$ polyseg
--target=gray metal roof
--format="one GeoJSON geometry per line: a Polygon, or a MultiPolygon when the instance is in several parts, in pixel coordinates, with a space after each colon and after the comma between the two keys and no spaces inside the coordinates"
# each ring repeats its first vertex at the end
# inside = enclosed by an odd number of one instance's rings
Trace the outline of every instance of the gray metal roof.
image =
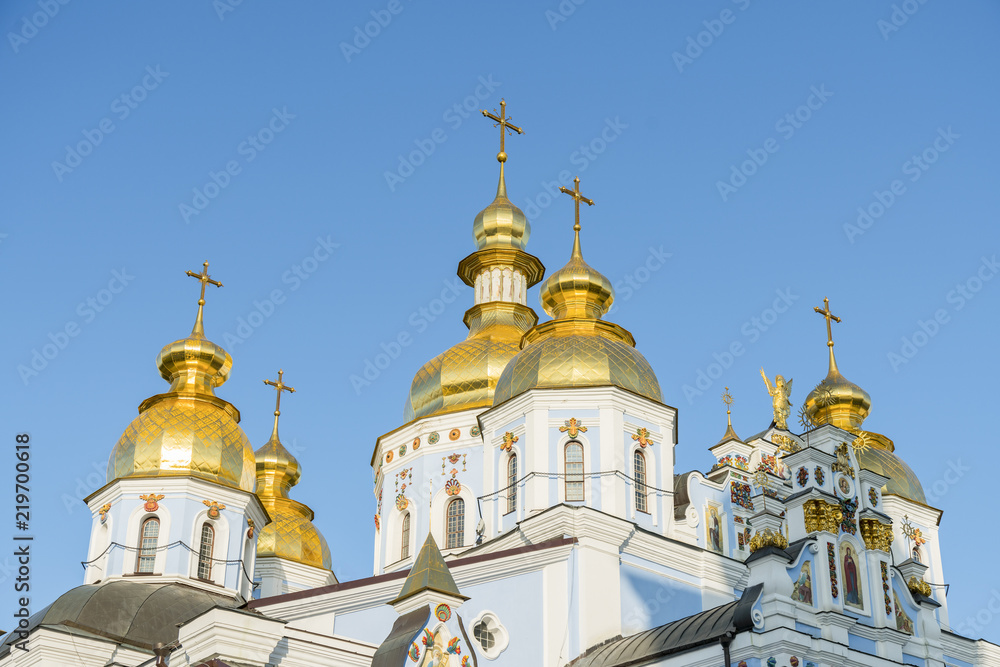
{"type": "Polygon", "coordinates": [[[424,627],[430,617],[430,605],[424,605],[397,618],[389,634],[379,647],[373,657],[372,662],[372,667],[401,667],[407,664],[408,651],[419,633],[424,627]]]}
{"type": "Polygon", "coordinates": [[[728,633],[734,634],[750,630],[753,626],[751,611],[764,587],[759,584],[746,590],[739,600],[627,637],[595,647],[570,663],[574,667],[622,667],[642,664],[663,656],[688,650],[710,643],[717,642],[728,633]]]}

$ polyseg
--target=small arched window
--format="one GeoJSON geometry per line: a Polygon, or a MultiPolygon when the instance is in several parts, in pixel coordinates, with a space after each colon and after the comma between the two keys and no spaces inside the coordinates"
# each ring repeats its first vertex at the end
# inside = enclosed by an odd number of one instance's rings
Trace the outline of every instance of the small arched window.
{"type": "Polygon", "coordinates": [[[212,560],[214,543],[214,529],[207,521],[202,527],[200,544],[197,576],[201,579],[211,579],[212,560]]]}
{"type": "Polygon", "coordinates": [[[565,500],[570,501],[581,501],[585,500],[584,489],[584,452],[582,444],[576,441],[571,441],[566,444],[564,452],[565,456],[565,500]]]}
{"type": "Polygon", "coordinates": [[[464,524],[465,504],[463,498],[455,498],[447,505],[447,531],[446,548],[450,549],[463,546],[464,540],[464,524]]]}
{"type": "Polygon", "coordinates": [[[401,544],[400,553],[400,559],[405,559],[409,557],[410,549],[410,528],[411,522],[410,513],[406,512],[402,517],[400,544],[401,544]]]}
{"type": "Polygon", "coordinates": [[[643,453],[638,450],[634,452],[634,474],[635,506],[637,511],[644,512],[648,512],[647,505],[646,472],[646,461],[643,453]]]}
{"type": "Polygon", "coordinates": [[[507,513],[515,511],[517,502],[517,491],[516,487],[517,479],[517,454],[511,453],[508,459],[507,468],[507,513]]]}
{"type": "Polygon", "coordinates": [[[154,569],[160,523],[158,517],[150,517],[145,520],[141,526],[140,533],[139,547],[136,568],[136,573],[153,573],[154,569]]]}

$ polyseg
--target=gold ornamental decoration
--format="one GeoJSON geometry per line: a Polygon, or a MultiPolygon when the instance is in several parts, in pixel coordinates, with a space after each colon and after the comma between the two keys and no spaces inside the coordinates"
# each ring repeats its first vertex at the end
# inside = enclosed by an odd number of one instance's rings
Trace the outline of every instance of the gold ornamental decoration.
{"type": "Polygon", "coordinates": [[[149,494],[139,495],[139,498],[145,501],[144,506],[144,510],[148,512],[155,512],[158,508],[158,501],[166,497],[162,494],[154,494],[149,494]]]}
{"type": "Polygon", "coordinates": [[[574,438],[577,437],[580,432],[587,432],[587,427],[583,426],[581,421],[580,421],[575,418],[570,418],[564,422],[564,426],[558,428],[560,432],[568,432],[569,436],[574,438]]]}
{"type": "Polygon", "coordinates": [[[498,116],[495,111],[492,113],[485,110],[480,110],[483,116],[494,121],[494,127],[500,127],[501,131],[500,136],[500,151],[497,156],[497,160],[501,163],[505,162],[507,158],[505,151],[505,137],[508,132],[513,131],[519,134],[525,134],[523,129],[510,123],[510,118],[505,114],[506,104],[502,97],[500,105],[500,112],[498,116]]]}
{"type": "Polygon", "coordinates": [[[925,581],[914,576],[912,576],[907,583],[907,586],[912,593],[919,594],[925,597],[931,597],[932,590],[930,584],[925,581]]]}
{"type": "Polygon", "coordinates": [[[853,480],[855,477],[855,471],[851,465],[848,450],[848,445],[846,442],[839,445],[835,451],[838,460],[831,465],[833,472],[840,472],[848,476],[853,480]]]}
{"type": "Polygon", "coordinates": [[[653,445],[652,435],[646,427],[636,429],[636,433],[631,436],[633,441],[637,441],[641,448],[653,445]]]}
{"type": "Polygon", "coordinates": [[[111,503],[106,503],[99,509],[99,513],[100,523],[102,524],[106,523],[107,519],[107,514],[111,507],[111,503]]]}
{"type": "Polygon", "coordinates": [[[202,502],[209,508],[207,512],[208,517],[212,519],[218,519],[220,515],[220,511],[226,508],[226,506],[216,501],[207,500],[207,499],[202,502]]]}
{"type": "Polygon", "coordinates": [[[248,518],[248,523],[247,536],[248,540],[253,538],[255,529],[255,525],[253,519],[248,518]]]}
{"type": "Polygon", "coordinates": [[[787,538],[779,531],[773,531],[769,528],[766,528],[762,531],[758,531],[751,539],[749,544],[750,552],[752,553],[764,547],[772,546],[781,549],[787,548],[788,544],[787,538]]]}
{"type": "Polygon", "coordinates": [[[804,503],[803,508],[805,529],[807,533],[822,531],[838,534],[839,526],[842,517],[842,512],[838,506],[819,499],[812,499],[804,503]]]}
{"type": "Polygon", "coordinates": [[[783,376],[779,374],[775,378],[773,387],[763,368],[761,368],[760,373],[765,382],[768,392],[772,399],[773,413],[773,419],[775,423],[775,427],[783,430],[787,430],[787,419],[790,413],[791,404],[790,397],[793,381],[790,379],[786,382],[783,376]]]}
{"type": "Polygon", "coordinates": [[[510,451],[514,443],[518,442],[519,437],[514,435],[509,431],[504,433],[502,442],[501,446],[501,450],[510,451]]]}
{"type": "Polygon", "coordinates": [[[778,450],[786,454],[794,453],[802,449],[802,448],[796,441],[789,437],[782,434],[777,433],[772,435],[771,440],[778,446],[778,450]]]}
{"type": "Polygon", "coordinates": [[[860,524],[861,533],[867,548],[871,550],[880,550],[888,553],[893,541],[893,535],[892,526],[884,524],[875,519],[861,519],[860,524]]]}

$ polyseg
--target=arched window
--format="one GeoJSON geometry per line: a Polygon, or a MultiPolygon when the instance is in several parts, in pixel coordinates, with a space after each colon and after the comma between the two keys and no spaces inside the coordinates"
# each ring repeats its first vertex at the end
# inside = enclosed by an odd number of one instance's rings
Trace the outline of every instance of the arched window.
{"type": "Polygon", "coordinates": [[[516,487],[517,477],[517,454],[511,453],[508,460],[507,467],[507,513],[515,511],[517,500],[517,491],[516,487]]]}
{"type": "Polygon", "coordinates": [[[400,559],[405,559],[409,557],[410,533],[410,526],[411,520],[409,512],[406,512],[403,517],[401,527],[401,538],[400,559]]]}
{"type": "Polygon", "coordinates": [[[447,531],[446,548],[450,549],[463,546],[464,540],[464,524],[465,504],[463,498],[455,498],[447,505],[447,531]]]}
{"type": "Polygon", "coordinates": [[[569,441],[565,447],[565,500],[570,501],[584,501],[584,453],[582,444],[576,441],[569,441]]]}
{"type": "Polygon", "coordinates": [[[140,531],[140,538],[136,569],[136,573],[154,573],[154,568],[160,523],[158,517],[150,517],[143,522],[140,531]]]}
{"type": "Polygon", "coordinates": [[[644,454],[640,451],[636,450],[634,453],[634,472],[635,506],[637,511],[644,512],[648,512],[647,505],[646,472],[646,464],[644,454]]]}
{"type": "Polygon", "coordinates": [[[207,522],[202,526],[197,575],[199,579],[211,579],[212,562],[214,539],[214,528],[207,522]]]}

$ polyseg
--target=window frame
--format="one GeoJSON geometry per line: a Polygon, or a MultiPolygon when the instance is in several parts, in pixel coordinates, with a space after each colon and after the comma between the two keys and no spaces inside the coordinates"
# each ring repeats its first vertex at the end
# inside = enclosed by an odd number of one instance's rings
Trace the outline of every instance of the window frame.
{"type": "Polygon", "coordinates": [[[207,581],[212,581],[212,576],[214,549],[216,538],[216,533],[215,528],[211,522],[206,521],[202,525],[200,536],[196,574],[196,578],[207,581]],[[206,556],[205,550],[206,544],[205,542],[206,528],[210,537],[208,544],[208,552],[206,556]],[[203,576],[202,572],[204,566],[207,571],[203,576]]]}
{"type": "Polygon", "coordinates": [[[641,513],[650,514],[648,504],[647,463],[645,455],[641,450],[637,449],[633,451],[633,469],[634,499],[636,511],[641,513]]]}
{"type": "Polygon", "coordinates": [[[463,547],[465,540],[465,500],[458,496],[449,501],[445,509],[445,539],[446,549],[454,549],[463,547]],[[452,522],[453,517],[452,508],[461,507],[461,514],[455,516],[455,529],[452,522]],[[453,536],[457,542],[453,544],[453,536]]]}
{"type": "Polygon", "coordinates": [[[404,513],[401,519],[400,526],[400,560],[404,560],[410,557],[410,544],[411,522],[411,514],[407,509],[404,513]]]}
{"type": "Polygon", "coordinates": [[[586,502],[586,494],[585,453],[583,443],[578,440],[569,440],[564,446],[564,454],[563,458],[564,470],[564,498],[566,502],[586,502]],[[575,460],[571,461],[569,455],[571,447],[579,450],[579,461],[575,460]],[[579,472],[570,472],[571,463],[574,467],[574,471],[579,465],[579,472]],[[579,498],[575,492],[576,485],[579,485],[579,498]],[[571,484],[574,485],[574,492],[571,498],[571,484]]]}
{"type": "Polygon", "coordinates": [[[516,487],[517,479],[517,454],[512,451],[508,457],[506,469],[507,475],[507,508],[505,514],[509,514],[515,511],[517,506],[517,491],[516,487]]]}
{"type": "Polygon", "coordinates": [[[155,574],[156,558],[158,547],[158,542],[161,523],[158,516],[152,515],[142,520],[139,531],[137,555],[135,570],[135,574],[155,574]],[[144,544],[146,538],[146,527],[155,522],[156,529],[156,533],[148,538],[153,540],[153,544],[150,548],[144,544]],[[143,562],[149,562],[149,567],[148,571],[143,569],[143,562]]]}

